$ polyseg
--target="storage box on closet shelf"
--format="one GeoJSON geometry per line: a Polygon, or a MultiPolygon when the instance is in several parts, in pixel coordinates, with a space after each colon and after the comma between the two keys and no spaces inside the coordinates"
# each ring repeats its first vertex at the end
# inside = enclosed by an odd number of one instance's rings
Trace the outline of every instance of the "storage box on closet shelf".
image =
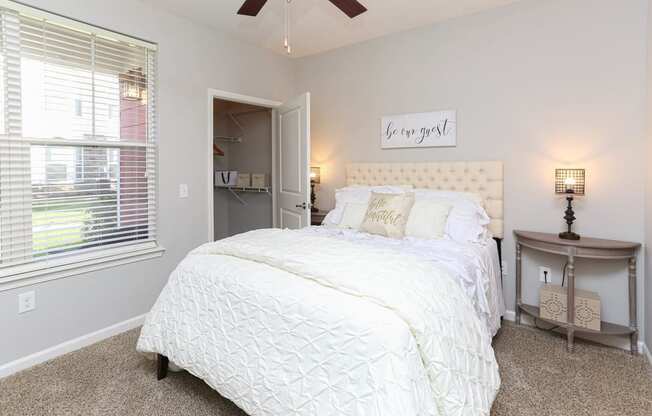
{"type": "Polygon", "coordinates": [[[262,174],[239,173],[238,171],[215,171],[215,187],[228,190],[238,201],[244,205],[248,203],[240,197],[237,193],[265,193],[271,195],[270,188],[267,184],[266,175],[262,174]],[[261,180],[261,176],[264,178],[261,180]]]}

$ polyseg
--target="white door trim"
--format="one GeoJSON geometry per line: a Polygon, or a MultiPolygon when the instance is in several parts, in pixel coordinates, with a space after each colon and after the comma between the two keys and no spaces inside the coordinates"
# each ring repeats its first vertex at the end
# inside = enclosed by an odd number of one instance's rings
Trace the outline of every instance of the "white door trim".
{"type": "MultiPolygon", "coordinates": [[[[207,166],[206,170],[208,173],[207,191],[208,199],[208,226],[207,241],[210,242],[214,241],[214,210],[213,161],[213,137],[214,133],[213,128],[213,100],[216,98],[241,103],[254,105],[274,109],[282,105],[282,102],[256,97],[215,89],[209,88],[207,96],[208,119],[207,138],[208,142],[207,151],[207,166]]],[[[272,143],[275,143],[275,138],[276,132],[273,126],[272,131],[272,143]]],[[[271,183],[274,184],[275,174],[274,169],[272,169],[271,176],[272,174],[271,183]]],[[[273,202],[273,213],[276,209],[276,201],[274,197],[273,202]]],[[[276,149],[273,148],[273,154],[276,149]]]]}
{"type": "Polygon", "coordinates": [[[276,180],[277,158],[277,149],[278,121],[278,111],[276,108],[272,110],[272,170],[271,174],[270,183],[272,187],[272,214],[273,220],[272,224],[273,228],[278,228],[277,209],[278,198],[276,190],[277,188],[276,180]]]}

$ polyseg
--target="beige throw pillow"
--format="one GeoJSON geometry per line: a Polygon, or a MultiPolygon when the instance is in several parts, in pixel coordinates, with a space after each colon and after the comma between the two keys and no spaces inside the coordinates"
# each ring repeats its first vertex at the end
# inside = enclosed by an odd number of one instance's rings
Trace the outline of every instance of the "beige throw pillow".
{"type": "Polygon", "coordinates": [[[387,194],[372,192],[367,211],[363,222],[361,226],[361,231],[393,238],[403,238],[405,234],[405,228],[410,212],[415,201],[414,193],[392,194],[387,194]]]}

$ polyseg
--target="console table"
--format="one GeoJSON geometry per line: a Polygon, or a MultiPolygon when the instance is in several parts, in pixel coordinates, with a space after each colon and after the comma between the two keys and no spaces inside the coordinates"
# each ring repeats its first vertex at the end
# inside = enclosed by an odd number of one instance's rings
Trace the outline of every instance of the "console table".
{"type": "Polygon", "coordinates": [[[636,254],[642,244],[638,243],[581,237],[578,241],[560,239],[556,234],[514,230],[516,242],[516,306],[515,316],[516,323],[520,324],[522,312],[543,321],[565,329],[567,333],[567,348],[570,353],[574,350],[574,333],[582,333],[612,335],[630,335],[630,349],[633,355],[638,352],[638,334],[636,301],[637,297],[636,278],[636,254]],[[575,258],[605,259],[610,260],[628,260],[628,281],[629,327],[601,321],[601,329],[597,331],[580,327],[574,326],[575,308],[575,258]],[[538,307],[522,303],[522,278],[521,261],[523,247],[543,252],[564,256],[568,258],[567,279],[568,284],[567,301],[567,323],[563,323],[541,318],[538,307]]]}

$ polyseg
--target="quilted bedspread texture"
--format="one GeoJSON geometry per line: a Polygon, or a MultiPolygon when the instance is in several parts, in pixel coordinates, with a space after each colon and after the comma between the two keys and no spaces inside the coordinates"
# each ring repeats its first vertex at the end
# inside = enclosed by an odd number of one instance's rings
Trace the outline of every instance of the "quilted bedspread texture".
{"type": "Polygon", "coordinates": [[[490,335],[458,283],[435,264],[410,254],[289,230],[257,230],[201,246],[189,254],[176,268],[147,318],[138,341],[138,351],[164,354],[173,362],[201,379],[252,416],[267,415],[384,415],[488,415],[500,384],[500,380],[490,335]]]}

